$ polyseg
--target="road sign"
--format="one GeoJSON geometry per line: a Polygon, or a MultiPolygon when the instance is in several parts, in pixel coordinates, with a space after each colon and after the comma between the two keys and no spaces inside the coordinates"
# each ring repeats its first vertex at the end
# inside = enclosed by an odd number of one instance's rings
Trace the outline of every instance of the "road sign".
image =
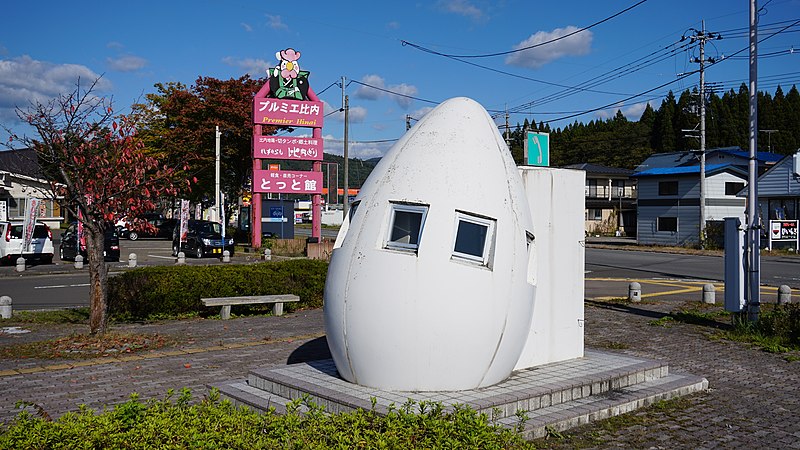
{"type": "Polygon", "coordinates": [[[528,132],[524,148],[525,161],[527,165],[547,167],[549,166],[549,133],[535,132],[528,132]]]}

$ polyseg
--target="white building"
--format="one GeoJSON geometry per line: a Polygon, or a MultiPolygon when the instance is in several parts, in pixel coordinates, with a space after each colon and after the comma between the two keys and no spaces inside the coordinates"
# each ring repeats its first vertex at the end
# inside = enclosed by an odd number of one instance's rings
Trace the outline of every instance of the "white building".
{"type": "Polygon", "coordinates": [[[0,220],[11,220],[22,219],[25,214],[26,203],[28,198],[37,198],[42,200],[39,220],[45,223],[52,228],[58,228],[64,220],[58,203],[54,202],[50,182],[42,177],[34,150],[29,149],[0,151],[0,220]]]}

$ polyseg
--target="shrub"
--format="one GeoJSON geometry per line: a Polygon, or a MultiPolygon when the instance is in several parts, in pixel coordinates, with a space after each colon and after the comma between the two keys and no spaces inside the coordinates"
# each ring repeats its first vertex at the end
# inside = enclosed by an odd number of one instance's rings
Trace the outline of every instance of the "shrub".
{"type": "Polygon", "coordinates": [[[126,272],[109,279],[109,307],[111,315],[118,319],[145,319],[162,316],[173,316],[200,312],[205,309],[199,299],[209,297],[281,294],[294,294],[300,296],[300,302],[284,304],[285,311],[291,311],[302,307],[321,307],[327,268],[327,263],[323,261],[303,259],[269,262],[248,265],[172,266],[145,267],[126,272]]]}
{"type": "Polygon", "coordinates": [[[796,347],[800,347],[800,304],[796,303],[791,304],[775,305],[771,310],[763,312],[757,324],[758,329],[765,335],[776,337],[784,344],[796,347]]]}
{"type": "Polygon", "coordinates": [[[336,448],[400,448],[407,449],[440,448],[513,449],[534,447],[512,431],[489,424],[485,416],[467,408],[457,407],[452,411],[446,411],[438,404],[419,405],[419,413],[410,412],[411,407],[392,411],[384,417],[372,411],[358,410],[351,413],[327,414],[319,407],[307,401],[296,400],[287,405],[288,414],[257,413],[245,408],[237,408],[227,401],[219,401],[217,391],[198,403],[192,404],[189,391],[184,389],[177,400],[173,401],[171,392],[164,401],[140,402],[134,393],[129,401],[98,414],[83,406],[78,413],[67,413],[56,421],[47,421],[49,417],[37,418],[24,411],[8,427],[0,427],[0,448],[143,448],[244,448],[248,449],[269,448],[323,449],[336,448]],[[298,413],[301,403],[309,409],[306,413],[298,413]]]}

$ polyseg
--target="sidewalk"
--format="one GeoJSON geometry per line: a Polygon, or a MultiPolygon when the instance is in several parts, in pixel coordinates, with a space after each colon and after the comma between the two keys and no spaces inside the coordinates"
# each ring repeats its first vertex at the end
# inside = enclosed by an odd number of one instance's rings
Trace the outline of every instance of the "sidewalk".
{"type": "MultiPolygon", "coordinates": [[[[636,420],[629,420],[619,429],[610,432],[600,424],[588,425],[565,434],[591,438],[597,448],[701,448],[724,447],[761,448],[800,448],[800,362],[788,362],[779,354],[770,354],[739,343],[709,339],[710,327],[675,322],[670,327],[652,326],[650,322],[700,299],[700,282],[660,280],[641,280],[645,301],[639,304],[609,302],[596,299],[626,297],[628,280],[586,279],[585,339],[587,347],[667,361],[672,371],[684,371],[706,377],[711,385],[708,392],[690,397],[681,404],[685,407],[632,413],[636,420]]],[[[280,365],[329,357],[324,335],[322,310],[310,310],[278,317],[241,318],[227,321],[204,319],[114,326],[115,331],[179,336],[186,343],[176,348],[119,358],[68,361],[0,360],[0,422],[7,422],[16,415],[15,401],[25,400],[37,403],[54,417],[75,409],[82,403],[94,409],[124,401],[132,391],[144,398],[163,397],[169,389],[191,388],[196,398],[206,393],[206,385],[226,380],[243,378],[250,369],[271,365],[280,365]]],[[[32,333],[0,336],[0,344],[47,339],[58,333],[85,332],[86,326],[31,326],[32,333]]],[[[572,448],[569,441],[549,440],[548,445],[572,448]]],[[[718,306],[723,297],[718,292],[718,306]]]]}

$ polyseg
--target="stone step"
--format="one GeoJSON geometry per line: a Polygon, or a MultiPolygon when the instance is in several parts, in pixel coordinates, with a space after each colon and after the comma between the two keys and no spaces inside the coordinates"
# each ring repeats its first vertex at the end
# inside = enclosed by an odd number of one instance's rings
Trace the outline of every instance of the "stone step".
{"type": "Polygon", "coordinates": [[[662,362],[597,351],[587,351],[584,358],[566,361],[518,371],[505,381],[496,385],[479,389],[455,392],[413,392],[389,391],[354,385],[339,378],[332,360],[322,360],[296,365],[252,370],[248,375],[247,385],[285,398],[293,399],[308,395],[311,401],[324,407],[329,412],[346,412],[361,408],[370,410],[374,398],[376,411],[384,413],[393,405],[398,407],[411,400],[417,403],[425,401],[442,403],[446,408],[456,404],[465,405],[496,418],[514,417],[518,410],[530,411],[627,387],[639,383],[667,376],[669,372],[668,366],[662,362]]]}
{"type": "MultiPolygon", "coordinates": [[[[543,438],[551,431],[560,432],[575,427],[626,413],[649,406],[661,400],[667,400],[708,389],[708,381],[704,378],[686,374],[673,374],[664,377],[618,389],[613,389],[600,395],[583,398],[537,410],[526,412],[527,419],[519,433],[527,439],[543,438]]],[[[518,417],[507,417],[497,421],[500,425],[517,430],[520,423],[518,417]]]]}
{"type": "MultiPolygon", "coordinates": [[[[560,432],[571,428],[623,414],[651,405],[661,400],[666,400],[708,389],[708,381],[704,378],[688,374],[671,374],[621,387],[617,387],[584,397],[567,400],[530,410],[519,409],[500,418],[496,409],[484,411],[493,423],[516,430],[528,440],[546,436],[550,432],[560,432]],[[526,418],[519,430],[520,420],[518,413],[523,413],[526,418]]],[[[222,384],[218,387],[223,397],[231,400],[238,405],[246,405],[257,410],[266,411],[273,407],[277,414],[284,414],[289,400],[274,393],[251,386],[248,382],[241,380],[222,384]]],[[[372,400],[366,400],[357,405],[347,405],[353,409],[359,407],[366,409],[372,408],[372,400]]],[[[385,405],[375,404],[376,411],[386,413],[390,409],[385,405]]],[[[347,411],[339,403],[337,408],[325,407],[328,412],[347,411]]],[[[443,400],[443,404],[451,405],[458,402],[443,400]]],[[[403,402],[397,402],[392,408],[401,408],[403,402]]],[[[297,411],[304,412],[307,408],[301,405],[297,411]]],[[[411,409],[416,410],[418,405],[411,409]]]]}

